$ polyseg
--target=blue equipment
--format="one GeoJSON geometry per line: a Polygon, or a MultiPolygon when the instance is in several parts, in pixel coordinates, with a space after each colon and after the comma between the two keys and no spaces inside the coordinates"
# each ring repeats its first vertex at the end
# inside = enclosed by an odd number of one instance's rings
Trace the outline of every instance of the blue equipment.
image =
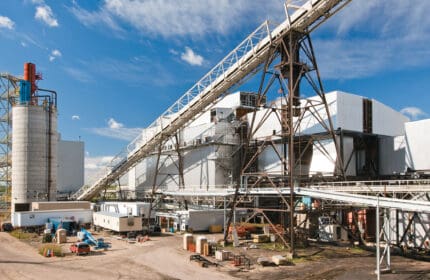
{"type": "Polygon", "coordinates": [[[81,228],[81,232],[83,233],[83,240],[81,240],[91,246],[94,246],[94,249],[106,249],[111,247],[111,245],[107,243],[105,243],[103,238],[99,238],[97,239],[92,236],[92,234],[83,228],[81,228]]]}

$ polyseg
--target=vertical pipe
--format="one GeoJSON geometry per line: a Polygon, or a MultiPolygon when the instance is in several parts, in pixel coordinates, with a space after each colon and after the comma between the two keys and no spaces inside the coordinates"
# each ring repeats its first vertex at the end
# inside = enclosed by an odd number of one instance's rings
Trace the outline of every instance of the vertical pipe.
{"type": "Polygon", "coordinates": [[[377,198],[376,217],[376,260],[377,258],[376,264],[376,268],[377,280],[380,280],[380,239],[379,218],[379,195],[377,198]]]}
{"type": "Polygon", "coordinates": [[[387,266],[387,270],[390,270],[391,268],[391,254],[390,250],[391,244],[391,224],[390,213],[390,209],[385,209],[386,223],[387,224],[385,230],[387,238],[386,242],[387,248],[386,262],[387,266]]]}
{"type": "Polygon", "coordinates": [[[396,209],[396,242],[397,246],[400,246],[400,241],[399,226],[399,211],[400,210],[396,209]]]}
{"type": "Polygon", "coordinates": [[[233,212],[233,224],[236,225],[236,209],[234,209],[233,212]]]}
{"type": "Polygon", "coordinates": [[[224,202],[223,200],[224,204],[224,210],[223,208],[224,212],[224,222],[223,226],[224,224],[223,229],[224,229],[223,231],[224,237],[226,234],[226,225],[227,227],[226,222],[226,198],[224,195],[224,202]]]}
{"type": "Polygon", "coordinates": [[[51,101],[50,99],[48,106],[48,157],[47,155],[48,161],[48,182],[47,186],[48,196],[48,201],[51,201],[51,190],[52,186],[51,185],[52,165],[51,161],[52,153],[52,138],[51,140],[52,134],[52,106],[51,101]]]}
{"type": "Polygon", "coordinates": [[[288,48],[289,56],[289,75],[288,92],[289,90],[288,99],[288,124],[289,130],[288,153],[288,166],[289,174],[290,196],[290,252],[293,257],[295,252],[294,244],[295,240],[294,231],[294,135],[293,112],[293,108],[295,93],[296,93],[295,86],[295,70],[295,63],[294,58],[299,59],[299,57],[294,55],[295,51],[294,47],[297,47],[296,37],[294,33],[292,32],[289,37],[289,44],[288,48]]]}

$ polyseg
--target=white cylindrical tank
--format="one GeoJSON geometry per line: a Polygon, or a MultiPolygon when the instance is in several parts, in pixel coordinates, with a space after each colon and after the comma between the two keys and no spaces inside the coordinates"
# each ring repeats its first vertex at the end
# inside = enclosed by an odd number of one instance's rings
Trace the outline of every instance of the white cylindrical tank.
{"type": "Polygon", "coordinates": [[[15,211],[15,205],[19,207],[22,212],[27,207],[26,204],[36,201],[42,201],[55,200],[56,195],[57,144],[58,138],[57,131],[57,117],[55,107],[50,114],[46,106],[17,105],[12,108],[12,211],[15,211]]]}

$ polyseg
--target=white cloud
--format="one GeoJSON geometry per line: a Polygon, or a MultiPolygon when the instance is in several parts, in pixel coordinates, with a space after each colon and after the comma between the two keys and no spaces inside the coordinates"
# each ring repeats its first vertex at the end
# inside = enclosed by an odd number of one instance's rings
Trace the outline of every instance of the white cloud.
{"type": "Polygon", "coordinates": [[[52,9],[47,5],[42,2],[37,4],[41,5],[36,7],[35,19],[39,20],[51,27],[57,27],[59,26],[58,21],[53,14],[52,9]]]}
{"type": "Polygon", "coordinates": [[[181,53],[181,59],[191,65],[201,66],[202,65],[204,60],[202,56],[195,53],[194,52],[191,48],[187,47],[185,48],[185,52],[181,53]]]}
{"type": "Polygon", "coordinates": [[[62,55],[62,54],[58,49],[54,49],[54,51],[53,49],[49,57],[49,61],[51,61],[51,62],[55,60],[57,58],[61,57],[62,55]]]}
{"type": "Polygon", "coordinates": [[[128,141],[130,141],[134,139],[142,132],[142,128],[130,128],[126,127],[121,123],[117,121],[113,118],[110,118],[107,122],[107,127],[98,128],[94,128],[88,129],[92,132],[101,136],[128,141]]]}
{"type": "Polygon", "coordinates": [[[85,161],[85,184],[90,185],[106,173],[108,169],[107,169],[111,162],[114,157],[112,156],[104,156],[90,157],[88,152],[86,152],[85,161]]]}
{"type": "Polygon", "coordinates": [[[417,120],[423,117],[427,116],[427,112],[426,114],[422,109],[415,107],[406,107],[402,109],[401,110],[400,112],[404,115],[408,117],[412,120],[417,120]]]}
{"type": "Polygon", "coordinates": [[[72,8],[72,11],[79,20],[85,25],[93,25],[104,23],[111,28],[116,29],[122,24],[129,25],[144,33],[165,37],[190,35],[193,36],[200,36],[213,33],[222,34],[230,33],[232,30],[241,28],[245,24],[250,24],[254,26],[269,17],[279,19],[285,16],[282,7],[282,2],[278,0],[268,0],[263,3],[259,1],[237,0],[233,1],[225,0],[210,0],[206,1],[194,0],[169,1],[149,0],[145,1],[125,0],[105,0],[96,11],[88,11],[78,7],[72,8]]]}
{"type": "Polygon", "coordinates": [[[80,120],[80,116],[78,115],[72,115],[71,119],[74,120],[80,120]]]}
{"type": "Polygon", "coordinates": [[[169,53],[173,54],[174,55],[179,55],[179,52],[173,49],[169,49],[169,53]]]}
{"type": "Polygon", "coordinates": [[[150,57],[140,56],[134,56],[128,60],[109,58],[100,59],[82,62],[82,66],[81,68],[109,79],[117,80],[123,82],[125,81],[131,85],[138,86],[144,86],[149,84],[164,87],[175,83],[175,78],[164,63],[154,60],[150,57]],[[157,75],[153,75],[153,73],[157,73],[157,75]]]}
{"type": "Polygon", "coordinates": [[[76,80],[85,83],[87,83],[93,80],[93,79],[90,74],[80,69],[71,67],[63,67],[64,71],[71,77],[76,80]]]}
{"type": "Polygon", "coordinates": [[[10,29],[10,30],[14,29],[14,27],[15,23],[9,18],[5,16],[0,16],[0,28],[10,29]]]}
{"type": "Polygon", "coordinates": [[[109,128],[114,129],[119,129],[124,127],[124,125],[123,124],[116,121],[115,119],[111,118],[108,120],[108,124],[109,128]]]}
{"type": "Polygon", "coordinates": [[[86,158],[85,156],[85,168],[88,169],[100,169],[100,168],[108,166],[114,157],[112,156],[107,156],[91,157],[87,156],[86,158]]]}
{"type": "Polygon", "coordinates": [[[395,71],[414,67],[425,66],[430,63],[430,49],[428,45],[430,38],[430,17],[426,14],[430,7],[430,1],[422,1],[418,0],[404,1],[382,0],[378,1],[353,1],[348,5],[337,15],[327,21],[314,35],[321,31],[326,39],[316,38],[313,44],[315,48],[317,58],[323,78],[336,79],[350,79],[367,77],[376,75],[384,71],[395,71]],[[363,30],[366,30],[366,34],[362,34],[363,30]]]}
{"type": "Polygon", "coordinates": [[[100,10],[91,12],[81,8],[75,4],[74,7],[71,7],[70,10],[75,16],[79,21],[79,22],[88,27],[98,25],[104,27],[108,27],[118,33],[123,33],[124,31],[115,20],[113,16],[106,9],[102,8],[100,10]]]}

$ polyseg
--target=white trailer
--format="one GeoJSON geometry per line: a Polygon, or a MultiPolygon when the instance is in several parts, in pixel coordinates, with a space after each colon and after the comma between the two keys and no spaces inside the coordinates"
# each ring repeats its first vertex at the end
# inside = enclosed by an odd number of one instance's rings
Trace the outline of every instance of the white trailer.
{"type": "Polygon", "coordinates": [[[94,212],[93,216],[94,220],[94,225],[102,227],[117,232],[142,231],[143,227],[142,226],[142,218],[139,216],[130,216],[119,213],[105,212],[94,212]]]}
{"type": "MultiPolygon", "coordinates": [[[[103,212],[117,213],[119,214],[137,216],[144,216],[146,219],[149,215],[150,204],[146,202],[101,202],[100,205],[100,211],[103,212]]],[[[151,214],[151,218],[155,218],[155,215],[153,211],[151,214]]]]}
{"type": "Polygon", "coordinates": [[[23,227],[42,226],[46,224],[49,219],[54,219],[71,220],[75,221],[80,224],[92,223],[92,217],[93,211],[88,209],[70,209],[66,210],[57,210],[35,211],[12,212],[11,217],[13,227],[23,227]]]}

